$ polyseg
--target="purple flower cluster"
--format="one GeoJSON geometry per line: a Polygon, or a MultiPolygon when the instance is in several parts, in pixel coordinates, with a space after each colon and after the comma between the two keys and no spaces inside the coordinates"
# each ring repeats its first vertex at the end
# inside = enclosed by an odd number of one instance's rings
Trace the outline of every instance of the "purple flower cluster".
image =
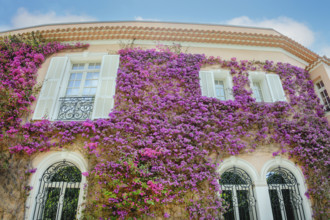
{"type": "MultiPolygon", "coordinates": [[[[217,194],[219,187],[216,161],[209,158],[220,158],[252,151],[259,146],[274,143],[279,145],[282,149],[279,153],[287,154],[302,167],[309,187],[307,194],[315,200],[314,213],[320,213],[328,208],[326,195],[329,189],[327,169],[329,165],[329,127],[323,116],[323,111],[317,99],[307,71],[289,64],[268,62],[263,63],[247,61],[238,61],[234,58],[228,61],[219,58],[165,51],[134,49],[120,50],[120,67],[118,71],[115,101],[115,108],[110,114],[110,118],[81,122],[50,122],[46,120],[18,126],[16,130],[8,129],[9,133],[20,133],[24,140],[9,149],[13,153],[24,152],[28,154],[48,150],[55,147],[64,147],[82,137],[85,141],[85,149],[93,164],[91,171],[83,174],[88,178],[89,192],[85,215],[97,218],[125,218],[149,215],[169,217],[174,216],[179,207],[184,207],[191,219],[218,219],[223,211],[222,200],[217,194]],[[230,70],[233,77],[233,92],[235,100],[224,101],[201,96],[199,81],[199,70],[203,66],[217,65],[230,70]],[[251,95],[248,78],[248,72],[256,70],[277,73],[281,78],[289,102],[257,103],[251,95]]],[[[33,60],[41,61],[40,57],[33,56],[33,60]]]]}

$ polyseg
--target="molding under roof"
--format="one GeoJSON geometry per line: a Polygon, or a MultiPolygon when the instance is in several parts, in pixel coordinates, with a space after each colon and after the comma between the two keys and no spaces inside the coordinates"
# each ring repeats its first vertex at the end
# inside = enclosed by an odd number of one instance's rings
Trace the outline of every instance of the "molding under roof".
{"type": "Polygon", "coordinates": [[[41,35],[47,39],[54,39],[60,41],[84,41],[107,40],[117,40],[121,39],[126,40],[143,40],[164,41],[187,42],[217,44],[240,45],[280,48],[294,55],[308,63],[309,67],[320,59],[318,55],[300,44],[272,29],[221,25],[180,23],[132,21],[126,22],[93,22],[85,23],[63,24],[45,25],[4,32],[0,33],[0,38],[10,35],[19,34],[27,34],[38,31],[41,35]]]}

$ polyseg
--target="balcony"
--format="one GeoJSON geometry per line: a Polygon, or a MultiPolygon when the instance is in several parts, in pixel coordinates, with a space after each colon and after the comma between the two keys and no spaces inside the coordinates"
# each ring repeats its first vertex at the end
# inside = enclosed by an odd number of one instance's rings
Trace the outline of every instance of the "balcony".
{"type": "Polygon", "coordinates": [[[94,101],[94,97],[62,97],[58,100],[60,101],[60,105],[59,112],[57,118],[57,120],[71,121],[76,121],[90,119],[93,109],[94,101]]]}

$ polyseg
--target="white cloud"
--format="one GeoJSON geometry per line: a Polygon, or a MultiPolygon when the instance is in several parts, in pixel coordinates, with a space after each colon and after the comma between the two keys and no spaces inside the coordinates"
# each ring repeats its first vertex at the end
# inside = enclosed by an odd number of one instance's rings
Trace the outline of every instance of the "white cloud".
{"type": "Polygon", "coordinates": [[[140,16],[136,16],[135,15],[134,20],[139,21],[161,21],[158,19],[147,19],[140,16]]]}
{"type": "Polygon", "coordinates": [[[257,27],[272,28],[305,46],[308,47],[312,46],[315,40],[315,33],[307,26],[303,23],[299,22],[287,17],[280,17],[272,19],[253,20],[246,16],[240,16],[242,17],[237,17],[230,20],[226,22],[226,24],[233,25],[250,26],[257,27]]]}
{"type": "Polygon", "coordinates": [[[45,13],[35,12],[30,12],[24,8],[19,8],[14,16],[11,20],[11,26],[9,27],[2,27],[7,29],[19,28],[32,26],[46,24],[62,23],[79,22],[96,21],[97,19],[91,16],[85,15],[75,15],[71,14],[59,15],[55,13],[57,12],[51,11],[45,13]]]}

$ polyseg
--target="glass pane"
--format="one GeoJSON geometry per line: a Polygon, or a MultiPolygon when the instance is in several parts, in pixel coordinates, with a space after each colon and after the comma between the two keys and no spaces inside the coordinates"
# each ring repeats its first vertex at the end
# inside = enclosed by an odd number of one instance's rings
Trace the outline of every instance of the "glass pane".
{"type": "Polygon", "coordinates": [[[291,190],[287,189],[282,189],[282,194],[284,202],[285,208],[287,219],[291,219],[293,220],[297,219],[297,215],[295,218],[294,212],[294,208],[292,204],[292,200],[291,196],[292,198],[291,192],[292,194],[291,190]]]}
{"type": "Polygon", "coordinates": [[[55,220],[56,218],[58,203],[60,198],[60,194],[61,188],[48,188],[44,191],[46,191],[46,200],[43,215],[43,220],[55,220]]]}
{"type": "Polygon", "coordinates": [[[83,95],[91,95],[89,94],[90,92],[90,88],[84,88],[83,91],[83,95]]]}
{"type": "Polygon", "coordinates": [[[96,93],[96,88],[91,88],[90,91],[90,95],[95,95],[96,93]]]}
{"type": "Polygon", "coordinates": [[[70,91],[71,94],[69,95],[79,95],[79,89],[71,89],[71,93],[70,91]]]}
{"type": "Polygon", "coordinates": [[[255,98],[257,102],[262,102],[263,100],[262,92],[261,87],[259,82],[253,82],[253,91],[255,98]]]}
{"type": "Polygon", "coordinates": [[[73,87],[74,83],[74,81],[69,81],[68,87],[73,87]]]}
{"type": "Polygon", "coordinates": [[[88,72],[86,76],[86,79],[93,79],[93,73],[89,72],[88,72]]]}
{"type": "Polygon", "coordinates": [[[88,69],[100,69],[100,63],[90,63],[88,67],[88,69]]]}
{"type": "Polygon", "coordinates": [[[92,87],[97,87],[98,81],[97,80],[93,80],[92,83],[92,87]]]}
{"type": "Polygon", "coordinates": [[[90,63],[88,66],[88,69],[94,69],[94,65],[96,65],[94,63],[90,63]]]}
{"type": "Polygon", "coordinates": [[[250,220],[249,206],[248,199],[248,191],[244,190],[237,190],[238,210],[239,208],[239,219],[242,220],[250,220]]]}
{"type": "Polygon", "coordinates": [[[74,81],[74,87],[78,87],[79,89],[81,82],[79,79],[78,81],[74,81]]]}
{"type": "Polygon", "coordinates": [[[225,91],[224,82],[220,80],[215,80],[215,84],[216,98],[217,98],[221,100],[226,100],[225,93],[225,91]]]}
{"type": "Polygon", "coordinates": [[[221,175],[220,183],[221,185],[230,184],[237,184],[235,185],[242,184],[246,184],[246,180],[245,182],[242,177],[237,174],[233,172],[228,171],[230,172],[225,172],[225,173],[221,175]]]}
{"type": "Polygon", "coordinates": [[[72,89],[68,88],[66,94],[66,96],[71,96],[73,94],[72,89]]]}
{"type": "Polygon", "coordinates": [[[76,73],[72,73],[70,76],[70,80],[74,80],[76,76],[76,73]]]}
{"type": "Polygon", "coordinates": [[[78,203],[79,193],[80,188],[66,188],[64,199],[61,219],[64,220],[71,220],[76,219],[76,215],[78,203]]]}
{"type": "Polygon", "coordinates": [[[91,80],[86,80],[85,83],[84,87],[92,87],[92,85],[93,81],[91,80]]]}
{"type": "Polygon", "coordinates": [[[98,79],[98,77],[99,73],[97,71],[96,73],[92,72],[88,72],[86,78],[87,79],[98,79]]]}
{"type": "Polygon", "coordinates": [[[73,64],[72,69],[73,70],[77,70],[79,65],[77,64],[73,64]]]}
{"type": "Polygon", "coordinates": [[[223,190],[225,191],[222,191],[221,197],[225,200],[225,204],[223,205],[229,206],[227,210],[223,215],[224,219],[226,220],[230,220],[235,219],[234,216],[233,200],[232,195],[232,191],[228,190],[223,190]]]}
{"type": "Polygon", "coordinates": [[[282,220],[282,218],[280,204],[277,192],[277,190],[269,190],[270,197],[272,210],[273,215],[274,219],[275,220],[282,220]]]}
{"type": "Polygon", "coordinates": [[[81,80],[82,78],[83,73],[76,73],[76,80],[81,80]]]}
{"type": "Polygon", "coordinates": [[[80,170],[76,167],[70,166],[62,166],[57,169],[55,174],[52,177],[51,182],[80,182],[81,180],[81,174],[80,170]]]}
{"type": "Polygon", "coordinates": [[[83,93],[83,95],[87,95],[91,96],[96,94],[96,88],[84,88],[83,93]]]}
{"type": "Polygon", "coordinates": [[[282,175],[280,173],[274,172],[269,172],[266,177],[267,181],[267,184],[285,184],[286,182],[282,175]]]}

